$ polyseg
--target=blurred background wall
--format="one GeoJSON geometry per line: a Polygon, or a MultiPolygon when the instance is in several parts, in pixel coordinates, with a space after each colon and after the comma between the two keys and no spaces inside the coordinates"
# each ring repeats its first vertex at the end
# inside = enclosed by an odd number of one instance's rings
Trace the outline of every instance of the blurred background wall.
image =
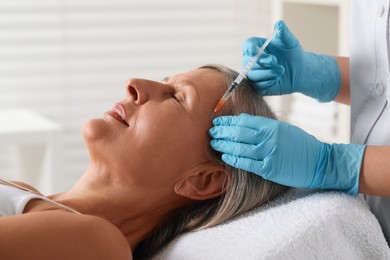
{"type": "MultiPolygon", "coordinates": [[[[346,40],[346,1],[290,0],[142,0],[0,0],[0,178],[25,181],[31,181],[45,192],[58,192],[70,188],[80,176],[88,165],[88,154],[81,133],[81,127],[88,119],[100,117],[116,102],[125,97],[125,81],[130,77],[142,77],[155,80],[208,63],[221,63],[237,70],[241,68],[241,44],[245,38],[256,35],[266,36],[270,33],[273,23],[280,18],[285,19],[301,39],[303,45],[316,51],[347,55],[346,40]],[[33,129],[26,118],[31,118],[30,112],[35,113],[54,125],[54,131],[42,145],[23,143],[35,138],[33,129]],[[14,129],[7,129],[7,125],[17,123],[14,129]],[[18,132],[18,127],[25,127],[23,134],[18,132]],[[13,111],[23,111],[20,114],[8,114],[13,111]],[[40,175],[35,180],[28,175],[40,175]]],[[[282,119],[293,122],[326,141],[348,141],[348,111],[332,103],[320,106],[311,100],[292,95],[284,98],[272,98],[268,100],[282,119]]]]}

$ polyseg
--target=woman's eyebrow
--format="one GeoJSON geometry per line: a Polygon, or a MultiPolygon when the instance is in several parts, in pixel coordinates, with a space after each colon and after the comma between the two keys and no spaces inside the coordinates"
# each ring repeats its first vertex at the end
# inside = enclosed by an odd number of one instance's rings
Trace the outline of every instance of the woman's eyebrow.
{"type": "Polygon", "coordinates": [[[164,83],[169,81],[170,77],[165,77],[160,81],[164,82],[164,83]]]}

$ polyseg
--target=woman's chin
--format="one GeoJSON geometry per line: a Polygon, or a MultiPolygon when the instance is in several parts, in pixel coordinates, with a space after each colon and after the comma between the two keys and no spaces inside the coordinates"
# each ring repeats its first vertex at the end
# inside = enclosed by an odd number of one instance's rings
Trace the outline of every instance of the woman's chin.
{"type": "Polygon", "coordinates": [[[93,119],[88,121],[84,124],[82,128],[82,132],[83,136],[87,143],[92,142],[96,142],[94,141],[100,140],[108,135],[109,131],[109,127],[107,123],[104,119],[93,119]]]}

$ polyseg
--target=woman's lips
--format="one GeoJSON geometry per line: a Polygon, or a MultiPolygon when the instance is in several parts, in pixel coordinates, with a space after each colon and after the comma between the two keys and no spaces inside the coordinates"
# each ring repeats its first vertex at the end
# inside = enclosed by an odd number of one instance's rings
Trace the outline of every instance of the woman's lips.
{"type": "Polygon", "coordinates": [[[129,124],[127,120],[127,115],[126,111],[122,105],[120,104],[116,104],[112,109],[107,112],[107,114],[108,114],[120,122],[126,125],[127,126],[129,126],[129,124]]]}

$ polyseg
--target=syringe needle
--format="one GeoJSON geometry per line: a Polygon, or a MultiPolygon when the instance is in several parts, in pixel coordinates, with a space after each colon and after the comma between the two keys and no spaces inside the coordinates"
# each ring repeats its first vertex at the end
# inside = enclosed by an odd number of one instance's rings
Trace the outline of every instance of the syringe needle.
{"type": "Polygon", "coordinates": [[[217,105],[216,106],[213,112],[209,117],[210,120],[214,114],[218,111],[220,110],[227,100],[227,98],[221,98],[217,105]]]}
{"type": "Polygon", "coordinates": [[[210,119],[214,116],[215,112],[212,112],[212,113],[209,117],[208,119],[210,119]]]}

